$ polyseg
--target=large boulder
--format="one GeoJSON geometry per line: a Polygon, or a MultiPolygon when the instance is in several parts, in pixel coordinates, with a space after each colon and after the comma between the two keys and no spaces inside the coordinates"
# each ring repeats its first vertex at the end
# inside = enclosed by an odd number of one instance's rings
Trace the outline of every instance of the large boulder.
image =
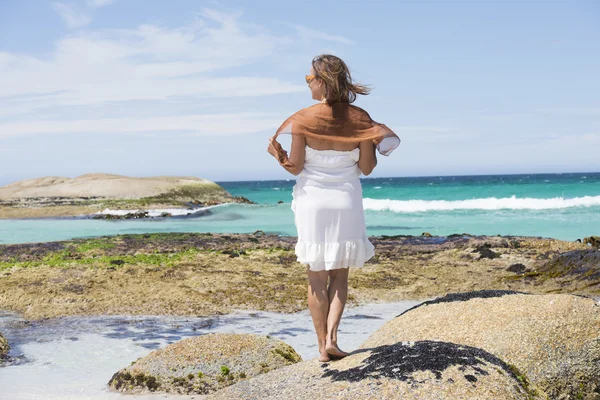
{"type": "Polygon", "coordinates": [[[553,399],[600,399],[600,307],[594,299],[565,294],[549,295],[533,295],[508,291],[482,291],[475,292],[454,294],[424,303],[405,312],[386,324],[373,334],[361,347],[366,348],[396,343],[402,341],[433,340],[445,341],[480,348],[516,367],[539,395],[553,399]]]}
{"type": "Polygon", "coordinates": [[[4,337],[0,331],[0,360],[6,357],[7,357],[9,349],[10,349],[7,341],[4,337]]]}
{"type": "Polygon", "coordinates": [[[498,358],[483,350],[467,346],[444,342],[422,341],[409,343],[400,343],[358,351],[341,360],[324,365],[313,359],[241,382],[217,392],[208,398],[225,400],[236,399],[292,399],[296,400],[329,399],[362,400],[371,399],[433,400],[440,399],[527,399],[536,398],[528,392],[527,383],[522,381],[516,370],[498,358]]]}
{"type": "Polygon", "coordinates": [[[288,345],[281,341],[262,336],[247,334],[229,334],[220,333],[205,335],[182,340],[153,352],[114,374],[109,383],[110,388],[118,391],[130,393],[153,392],[162,392],[184,394],[205,394],[254,376],[301,361],[301,357],[288,345]]]}

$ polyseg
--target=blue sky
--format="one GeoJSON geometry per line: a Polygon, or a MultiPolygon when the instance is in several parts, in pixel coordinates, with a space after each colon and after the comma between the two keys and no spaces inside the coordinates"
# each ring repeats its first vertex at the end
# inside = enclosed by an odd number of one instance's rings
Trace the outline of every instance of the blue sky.
{"type": "Polygon", "coordinates": [[[218,181],[293,178],[266,153],[267,139],[288,115],[314,103],[304,82],[312,57],[323,52],[338,55],[349,64],[355,80],[373,86],[372,94],[358,99],[356,104],[368,110],[374,119],[391,127],[403,141],[392,155],[381,159],[372,176],[414,176],[467,174],[600,171],[600,1],[274,1],[224,1],[84,0],[55,2],[39,0],[0,0],[0,186],[16,180],[52,175],[74,177],[85,173],[100,172],[137,176],[168,175],[196,176],[218,181]]]}

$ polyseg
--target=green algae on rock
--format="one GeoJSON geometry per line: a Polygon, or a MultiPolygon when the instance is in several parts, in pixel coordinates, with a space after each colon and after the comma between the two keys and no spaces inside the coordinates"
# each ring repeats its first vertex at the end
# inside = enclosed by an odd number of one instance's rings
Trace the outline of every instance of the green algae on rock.
{"type": "Polygon", "coordinates": [[[216,333],[185,339],[153,352],[114,374],[108,385],[115,390],[128,393],[157,392],[184,394],[207,394],[245,379],[301,361],[301,357],[288,345],[281,341],[251,334],[234,334],[216,333]]]}
{"type": "Polygon", "coordinates": [[[549,277],[559,277],[570,278],[579,280],[592,284],[600,284],[600,251],[589,249],[584,250],[576,250],[560,254],[554,257],[537,270],[542,274],[549,277]]]}
{"type": "Polygon", "coordinates": [[[10,349],[10,348],[7,341],[4,337],[0,331],[0,363],[4,357],[5,358],[6,358],[10,349]]]}
{"type": "MultiPolygon", "coordinates": [[[[306,267],[296,262],[294,251],[295,237],[271,235],[258,231],[253,234],[160,233],[110,236],[54,242],[0,245],[0,308],[22,313],[25,318],[34,319],[72,315],[114,314],[145,315],[184,315],[205,316],[245,309],[285,312],[294,312],[306,309],[306,267]]],[[[570,274],[553,277],[552,271],[544,272],[544,266],[554,258],[572,251],[585,251],[588,247],[581,243],[536,238],[468,236],[462,235],[448,237],[397,236],[369,238],[375,245],[375,257],[360,269],[350,268],[348,305],[382,301],[417,300],[445,295],[450,292],[464,292],[476,290],[507,290],[537,293],[559,292],[592,295],[600,295],[600,285],[577,275],[577,268],[570,274]],[[473,250],[481,246],[494,251],[501,257],[481,259],[473,250]],[[506,271],[513,264],[521,264],[527,268],[525,273],[506,271]]]]}

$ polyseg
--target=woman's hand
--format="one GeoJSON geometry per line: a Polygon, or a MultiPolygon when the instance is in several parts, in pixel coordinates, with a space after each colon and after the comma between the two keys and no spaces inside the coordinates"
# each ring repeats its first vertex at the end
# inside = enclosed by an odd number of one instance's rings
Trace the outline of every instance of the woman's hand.
{"type": "Polygon", "coordinates": [[[287,153],[282,147],[276,140],[275,137],[271,137],[270,139],[269,137],[269,144],[267,149],[268,153],[272,155],[274,157],[279,161],[283,161],[283,159],[287,157],[287,153]],[[282,157],[282,154],[285,154],[286,157],[282,157]]]}
{"type": "Polygon", "coordinates": [[[304,165],[306,141],[302,135],[292,135],[291,154],[289,158],[287,152],[277,141],[275,136],[269,138],[269,145],[267,149],[268,153],[278,160],[279,164],[286,170],[294,175],[298,175],[302,170],[304,165]]]}

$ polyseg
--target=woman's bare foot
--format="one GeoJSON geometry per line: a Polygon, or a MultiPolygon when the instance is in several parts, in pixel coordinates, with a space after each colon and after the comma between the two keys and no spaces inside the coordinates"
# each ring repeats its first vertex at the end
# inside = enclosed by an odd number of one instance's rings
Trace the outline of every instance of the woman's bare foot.
{"type": "Polygon", "coordinates": [[[319,359],[318,357],[319,362],[327,362],[331,361],[331,359],[329,355],[325,349],[321,349],[319,359]]]}
{"type": "Polygon", "coordinates": [[[336,343],[331,343],[327,345],[326,344],[325,349],[326,353],[330,356],[339,359],[339,358],[343,358],[349,355],[350,353],[343,351],[338,347],[336,343]]]}

